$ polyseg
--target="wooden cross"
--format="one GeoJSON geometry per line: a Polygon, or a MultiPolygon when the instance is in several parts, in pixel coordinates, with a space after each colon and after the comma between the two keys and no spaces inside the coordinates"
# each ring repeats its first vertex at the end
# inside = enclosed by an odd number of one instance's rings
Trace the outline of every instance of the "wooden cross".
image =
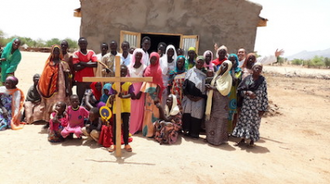
{"type": "MultiPolygon", "coordinates": [[[[120,74],[120,56],[116,56],[115,59],[115,67],[116,65],[115,73],[115,77],[83,77],[83,81],[86,82],[114,82],[116,88],[115,90],[119,93],[121,90],[121,82],[152,82],[152,77],[143,77],[139,78],[135,77],[136,78],[126,77],[121,77],[120,74]]],[[[121,157],[121,99],[120,99],[117,94],[115,98],[116,102],[116,144],[115,142],[116,147],[115,154],[116,152],[116,157],[121,157]]]]}

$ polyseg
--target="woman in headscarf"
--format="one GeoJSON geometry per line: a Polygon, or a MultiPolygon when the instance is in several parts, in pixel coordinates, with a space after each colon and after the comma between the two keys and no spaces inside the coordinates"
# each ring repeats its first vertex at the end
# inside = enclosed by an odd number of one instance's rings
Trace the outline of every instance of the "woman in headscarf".
{"type": "MultiPolygon", "coordinates": [[[[62,54],[58,45],[52,46],[50,55],[46,61],[43,71],[38,83],[37,88],[41,96],[41,109],[43,112],[43,120],[49,123],[50,115],[53,111],[53,107],[58,101],[62,101],[69,105],[69,94],[72,94],[70,90],[72,89],[69,81],[69,77],[71,77],[70,68],[66,62],[62,60],[62,54]]],[[[48,127],[47,123],[45,127],[48,127]]]]}
{"type": "Polygon", "coordinates": [[[21,114],[20,112],[22,108],[24,101],[24,94],[20,89],[16,87],[18,83],[18,79],[17,78],[13,76],[9,76],[5,81],[5,86],[1,86],[0,89],[0,130],[4,130],[10,128],[14,130],[22,129],[24,123],[20,122],[21,118],[20,119],[21,114]]]}
{"type": "MultiPolygon", "coordinates": [[[[132,84],[134,88],[135,98],[131,100],[131,109],[129,129],[130,133],[133,134],[137,133],[138,131],[142,131],[143,120],[144,116],[144,112],[145,94],[140,91],[142,84],[142,82],[136,82],[132,84]]],[[[144,51],[142,49],[138,48],[136,49],[135,49],[133,53],[131,62],[128,68],[129,68],[129,73],[130,77],[143,77],[144,72],[146,68],[146,65],[144,64],[142,59],[144,55],[144,51]]]]}
{"type": "Polygon", "coordinates": [[[169,77],[169,86],[170,84],[171,93],[175,95],[179,106],[181,110],[181,102],[183,97],[183,93],[182,88],[185,78],[186,73],[185,64],[185,57],[182,55],[181,55],[177,57],[176,66],[176,68],[170,72],[169,77]]]}
{"type": "Polygon", "coordinates": [[[162,75],[160,75],[162,71],[161,70],[159,62],[159,54],[155,52],[152,52],[150,56],[150,64],[146,69],[144,73],[145,78],[146,77],[153,77],[153,81],[151,82],[144,82],[140,90],[141,91],[145,93],[145,106],[144,119],[143,123],[142,132],[143,136],[149,137],[149,138],[154,136],[154,128],[153,124],[159,117],[159,113],[158,109],[155,104],[159,102],[161,102],[161,96],[163,88],[163,84],[162,75]]]}
{"type": "Polygon", "coordinates": [[[262,115],[267,111],[268,105],[267,90],[267,86],[265,78],[261,74],[263,67],[261,63],[255,63],[252,68],[253,73],[242,80],[238,87],[238,93],[240,93],[243,98],[243,102],[240,114],[239,115],[237,124],[233,131],[232,135],[241,138],[241,139],[236,145],[244,143],[246,139],[250,139],[249,145],[253,147],[254,143],[260,139],[259,129],[262,115]]]}
{"type": "Polygon", "coordinates": [[[35,74],[33,77],[33,83],[34,83],[29,89],[27,93],[26,98],[24,104],[24,110],[22,120],[25,119],[25,120],[27,124],[31,124],[38,121],[41,121],[42,119],[43,112],[40,109],[41,97],[38,91],[37,90],[37,85],[39,81],[40,77],[40,75],[39,74],[35,74]]]}
{"type": "Polygon", "coordinates": [[[185,69],[188,70],[192,68],[196,65],[196,56],[197,58],[196,48],[194,47],[190,47],[188,50],[188,58],[186,60],[185,65],[185,69]]]}
{"type": "Polygon", "coordinates": [[[231,134],[236,124],[237,120],[237,104],[238,100],[237,89],[238,86],[241,81],[242,76],[242,72],[240,67],[238,67],[239,62],[238,61],[238,56],[235,54],[230,54],[228,57],[228,61],[229,59],[232,63],[232,70],[231,68],[230,73],[231,75],[233,80],[233,84],[231,90],[229,98],[229,108],[228,127],[228,133],[231,134]]]}
{"type": "Polygon", "coordinates": [[[241,67],[242,71],[242,80],[249,75],[253,73],[252,67],[256,61],[256,55],[253,53],[249,53],[246,58],[241,67]]]}
{"type": "Polygon", "coordinates": [[[171,94],[166,98],[166,102],[165,109],[162,107],[160,103],[155,104],[159,109],[160,119],[154,123],[155,132],[155,140],[159,142],[161,144],[173,144],[177,141],[179,132],[181,131],[182,125],[182,116],[178,105],[177,104],[176,96],[172,94],[171,94]]]}
{"type": "Polygon", "coordinates": [[[166,101],[168,95],[170,90],[169,85],[169,75],[170,71],[174,70],[176,66],[176,60],[177,56],[175,48],[173,45],[168,45],[165,52],[164,56],[160,59],[160,64],[162,71],[162,75],[163,79],[164,89],[162,95],[162,106],[165,107],[166,101]]]}
{"type": "Polygon", "coordinates": [[[102,91],[102,95],[100,101],[101,102],[103,102],[105,104],[107,101],[110,95],[111,85],[112,87],[111,83],[105,83],[103,86],[102,91]]]}
{"type": "Polygon", "coordinates": [[[205,85],[209,89],[206,110],[206,120],[205,124],[206,128],[206,140],[211,144],[215,145],[219,145],[224,143],[228,141],[228,129],[227,125],[228,121],[228,114],[229,94],[231,90],[232,84],[232,77],[229,72],[233,64],[228,60],[224,61],[212,80],[211,84],[205,85]]]}
{"type": "Polygon", "coordinates": [[[198,56],[196,62],[196,66],[187,71],[183,87],[183,92],[184,96],[182,100],[183,116],[183,130],[185,135],[189,135],[194,138],[199,138],[199,135],[201,127],[202,119],[204,115],[206,93],[205,86],[205,82],[206,74],[202,71],[204,64],[204,56],[198,56]]]}
{"type": "Polygon", "coordinates": [[[227,61],[227,47],[223,45],[217,49],[216,56],[217,58],[212,61],[212,62],[215,66],[218,71],[220,66],[226,59],[227,61]]]}
{"type": "Polygon", "coordinates": [[[19,47],[21,43],[21,42],[18,38],[14,38],[11,42],[8,43],[4,49],[0,59],[0,67],[1,77],[0,86],[5,85],[3,84],[6,80],[7,76],[14,76],[14,72],[16,71],[17,67],[21,60],[21,52],[19,51],[19,47]]]}
{"type": "Polygon", "coordinates": [[[205,51],[203,55],[205,59],[204,67],[206,70],[210,70],[214,72],[216,71],[216,68],[214,64],[212,63],[213,59],[213,55],[212,51],[208,50],[206,51],[205,51]]]}

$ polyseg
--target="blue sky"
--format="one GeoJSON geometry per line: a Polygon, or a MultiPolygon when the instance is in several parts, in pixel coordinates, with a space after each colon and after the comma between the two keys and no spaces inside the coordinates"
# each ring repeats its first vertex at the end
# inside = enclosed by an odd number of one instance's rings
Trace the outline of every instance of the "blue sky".
{"type": "MultiPolygon", "coordinates": [[[[330,48],[330,0],[249,0],[260,4],[264,7],[259,16],[269,19],[267,27],[258,27],[255,49],[259,54],[263,55],[273,53],[276,48],[283,48],[285,52],[284,56],[289,56],[304,50],[310,51],[319,50],[330,48]]],[[[54,1],[46,0],[17,0],[13,1],[7,0],[1,2],[1,14],[0,29],[6,33],[6,36],[18,35],[36,39],[40,38],[46,40],[53,38],[63,39],[68,37],[74,39],[79,39],[80,18],[73,17],[73,9],[80,7],[80,0],[58,0],[54,1]]]]}

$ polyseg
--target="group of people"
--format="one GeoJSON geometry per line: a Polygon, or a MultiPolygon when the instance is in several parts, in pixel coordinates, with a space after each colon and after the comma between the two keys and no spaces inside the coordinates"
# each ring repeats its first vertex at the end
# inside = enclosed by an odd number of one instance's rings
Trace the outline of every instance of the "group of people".
{"type": "MultiPolygon", "coordinates": [[[[54,45],[46,62],[41,76],[37,74],[33,76],[33,84],[29,90],[23,106],[24,95],[16,86],[18,82],[17,78],[10,76],[5,79],[5,86],[0,87],[0,111],[5,112],[0,115],[1,129],[11,128],[18,129],[22,127],[22,121],[29,124],[40,121],[47,122],[49,135],[48,140],[52,142],[58,142],[74,135],[79,139],[83,134],[108,147],[116,141],[116,104],[115,95],[121,100],[122,136],[126,151],[133,151],[128,141],[131,141],[130,135],[142,132],[143,136],[154,139],[161,144],[174,144],[181,133],[192,138],[198,138],[202,130],[206,131],[206,141],[214,145],[219,145],[227,142],[230,135],[242,138],[237,144],[238,145],[250,140],[249,145],[259,140],[259,132],[260,120],[268,105],[266,80],[261,74],[263,64],[273,63],[282,52],[277,50],[274,55],[257,59],[254,53],[247,54],[243,48],[239,49],[237,54],[229,54],[227,49],[224,45],[216,49],[216,59],[211,50],[206,50],[202,56],[198,56],[194,47],[188,48],[187,57],[183,55],[183,49],[168,45],[162,42],[158,44],[158,51],[149,53],[151,42],[150,37],[143,37],[140,48],[131,48],[128,41],[121,43],[122,54],[118,52],[117,41],[111,41],[109,45],[105,43],[101,43],[101,53],[96,55],[94,51],[87,49],[88,43],[86,38],[82,37],[78,40],[79,50],[71,54],[67,51],[69,43],[62,41],[60,46],[54,45]],[[120,67],[121,77],[152,77],[152,82],[121,82],[120,91],[116,91],[115,85],[111,83],[93,82],[84,82],[82,77],[114,77],[115,67],[120,67]],[[104,106],[109,107],[115,116],[108,120],[100,117],[99,109],[104,106]],[[121,57],[121,66],[115,66],[115,56],[121,57]],[[19,120],[19,112],[24,105],[24,115],[19,120]],[[76,86],[76,95],[71,93],[74,85],[76,86]],[[12,104],[10,108],[8,103],[12,104]]],[[[0,61],[6,61],[9,57],[2,56],[0,61]]],[[[112,152],[117,148],[113,145],[108,150],[112,152]]]]}

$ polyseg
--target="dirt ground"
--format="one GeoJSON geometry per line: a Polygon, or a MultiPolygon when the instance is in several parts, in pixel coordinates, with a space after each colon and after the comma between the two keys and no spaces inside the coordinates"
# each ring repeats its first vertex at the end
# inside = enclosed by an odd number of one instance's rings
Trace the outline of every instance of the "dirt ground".
{"type": "MultiPolygon", "coordinates": [[[[245,146],[235,147],[234,144],[237,139],[233,138],[226,144],[219,146],[212,146],[203,141],[203,134],[199,140],[183,137],[174,146],[160,145],[153,140],[144,138],[139,134],[133,136],[132,153],[128,153],[122,150],[122,158],[116,158],[113,153],[109,153],[93,142],[85,139],[79,140],[69,140],[59,144],[52,144],[47,141],[47,133],[42,130],[42,125],[27,125],[21,130],[16,131],[10,130],[0,132],[1,157],[0,164],[1,172],[0,183],[132,183],[179,183],[186,184],[201,183],[205,184],[222,183],[330,183],[330,84],[329,80],[287,76],[279,71],[291,69],[288,67],[265,66],[264,70],[268,85],[268,97],[277,108],[275,115],[263,118],[260,130],[261,140],[257,142],[255,147],[249,148],[245,146]]],[[[41,73],[48,54],[23,52],[23,58],[16,73],[20,81],[18,87],[26,92],[32,83],[32,74],[41,73]]],[[[317,75],[321,72],[329,76],[330,70],[305,69],[296,67],[295,71],[299,74],[306,72],[317,75]]]]}

